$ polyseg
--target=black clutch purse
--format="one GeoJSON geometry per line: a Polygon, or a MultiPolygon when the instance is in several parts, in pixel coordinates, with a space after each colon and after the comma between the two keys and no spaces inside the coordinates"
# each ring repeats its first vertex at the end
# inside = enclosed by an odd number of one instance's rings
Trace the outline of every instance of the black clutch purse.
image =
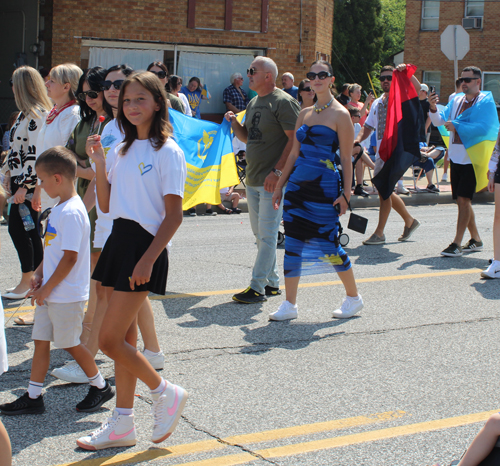
{"type": "MultiPolygon", "coordinates": [[[[351,213],[348,223],[347,228],[362,234],[366,234],[368,219],[353,213],[351,208],[350,203],[345,196],[343,189],[339,195],[342,195],[347,203],[349,209],[351,213]]],[[[340,204],[335,205],[336,210],[340,213],[340,204]]]]}
{"type": "Polygon", "coordinates": [[[367,227],[368,219],[353,213],[351,209],[351,212],[347,228],[362,234],[365,234],[366,232],[367,227]]]}

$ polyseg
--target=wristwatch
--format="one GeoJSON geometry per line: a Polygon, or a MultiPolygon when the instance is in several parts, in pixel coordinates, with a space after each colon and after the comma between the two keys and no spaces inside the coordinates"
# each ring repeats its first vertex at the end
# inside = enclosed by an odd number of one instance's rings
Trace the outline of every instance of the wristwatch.
{"type": "Polygon", "coordinates": [[[282,171],[278,169],[274,168],[273,167],[272,171],[276,176],[281,177],[282,175],[282,171]]]}

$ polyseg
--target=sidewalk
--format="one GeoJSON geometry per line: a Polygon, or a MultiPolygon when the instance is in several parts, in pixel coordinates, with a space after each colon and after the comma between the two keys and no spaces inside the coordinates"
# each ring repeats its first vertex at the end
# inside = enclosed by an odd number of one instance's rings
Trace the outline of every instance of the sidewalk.
{"type": "MultiPolygon", "coordinates": [[[[407,206],[424,205],[447,204],[454,203],[452,196],[450,182],[439,182],[440,193],[433,193],[426,191],[427,180],[424,174],[417,183],[417,192],[411,192],[409,195],[400,195],[407,206]]],[[[351,208],[366,208],[379,206],[379,196],[375,193],[366,198],[355,195],[351,195],[351,208]]],[[[482,203],[494,202],[494,194],[486,191],[474,195],[473,204],[482,203]]],[[[241,199],[238,207],[244,212],[248,212],[248,208],[246,200],[245,190],[244,185],[239,185],[236,189],[245,199],[241,199]]],[[[403,178],[404,185],[408,190],[413,191],[414,187],[413,178],[409,169],[403,178]]],[[[197,207],[197,213],[202,215],[205,211],[205,205],[201,205],[197,207]]],[[[444,172],[442,167],[437,169],[439,180],[441,180],[444,172]]],[[[370,182],[370,186],[364,188],[367,192],[373,193],[370,182]]],[[[221,215],[221,211],[214,206],[214,209],[221,215]]],[[[436,184],[436,177],[434,174],[433,181],[436,184]]]]}

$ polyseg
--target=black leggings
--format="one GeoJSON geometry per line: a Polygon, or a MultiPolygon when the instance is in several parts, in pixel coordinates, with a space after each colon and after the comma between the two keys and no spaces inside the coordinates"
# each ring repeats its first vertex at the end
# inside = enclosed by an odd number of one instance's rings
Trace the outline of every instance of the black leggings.
{"type": "MultiPolygon", "coordinates": [[[[24,229],[23,223],[19,213],[19,208],[18,204],[11,204],[9,219],[8,230],[19,257],[22,273],[28,273],[34,271],[41,264],[43,257],[43,249],[37,226],[38,218],[39,213],[33,210],[30,201],[23,202],[28,208],[35,224],[35,229],[28,231],[24,229]]],[[[13,196],[19,188],[19,186],[11,182],[11,190],[13,196]]],[[[28,191],[32,192],[33,190],[28,191]]]]}

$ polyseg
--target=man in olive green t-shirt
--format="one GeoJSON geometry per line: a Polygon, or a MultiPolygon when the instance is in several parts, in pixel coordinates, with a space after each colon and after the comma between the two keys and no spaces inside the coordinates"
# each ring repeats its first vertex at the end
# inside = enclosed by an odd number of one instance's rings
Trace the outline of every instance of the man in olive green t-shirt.
{"type": "Polygon", "coordinates": [[[233,112],[227,112],[225,118],[230,121],[236,137],[246,143],[246,170],[247,200],[252,230],[256,238],[258,251],[252,274],[250,286],[244,291],[233,296],[233,300],[243,303],[252,303],[266,301],[266,296],[277,296],[281,294],[276,259],[277,236],[282,216],[282,201],[276,211],[272,203],[272,195],[292,147],[295,134],[295,125],[301,107],[294,98],[274,85],[279,71],[274,61],[266,57],[256,57],[247,73],[251,89],[257,92],[257,97],[251,100],[247,107],[244,126],[238,122],[233,112]]]}

